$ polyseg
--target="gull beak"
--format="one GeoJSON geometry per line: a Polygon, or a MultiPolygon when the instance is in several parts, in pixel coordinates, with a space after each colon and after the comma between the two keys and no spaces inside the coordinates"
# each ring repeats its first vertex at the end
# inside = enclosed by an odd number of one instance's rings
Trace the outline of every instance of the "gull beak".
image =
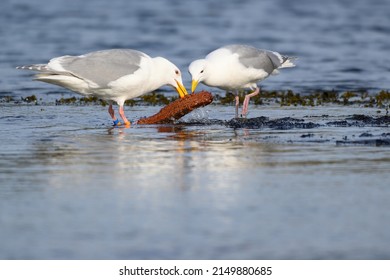
{"type": "Polygon", "coordinates": [[[176,88],[175,86],[175,88],[178,93],[180,97],[180,98],[184,98],[184,96],[188,94],[186,89],[183,85],[183,84],[176,80],[175,79],[177,86],[176,88]]]}
{"type": "Polygon", "coordinates": [[[195,90],[199,82],[200,81],[194,80],[192,80],[191,92],[194,93],[195,90]]]}

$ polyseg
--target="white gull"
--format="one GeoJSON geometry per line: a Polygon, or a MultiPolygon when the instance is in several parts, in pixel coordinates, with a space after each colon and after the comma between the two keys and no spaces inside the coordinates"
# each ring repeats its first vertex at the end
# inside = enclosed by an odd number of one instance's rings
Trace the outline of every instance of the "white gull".
{"type": "Polygon", "coordinates": [[[242,116],[246,116],[248,112],[249,99],[254,96],[261,93],[257,83],[268,77],[269,75],[278,73],[278,69],[291,67],[295,66],[293,62],[296,58],[282,55],[276,52],[259,49],[245,45],[227,45],[211,52],[203,59],[193,61],[189,66],[189,71],[192,77],[192,93],[200,82],[208,86],[215,87],[229,91],[234,91],[236,104],[236,117],[238,117],[238,109],[239,103],[238,90],[248,89],[255,90],[251,93],[246,95],[243,103],[242,116]]]}
{"type": "Polygon", "coordinates": [[[167,85],[173,86],[182,98],[188,93],[183,84],[180,70],[172,63],[168,60],[162,57],[157,57],[153,58],[139,51],[130,49],[112,49],[93,52],[84,55],[76,56],[64,56],[53,58],[46,64],[39,64],[16,67],[20,69],[34,70],[40,72],[35,75],[35,80],[41,81],[57,85],[68,89],[78,93],[84,96],[93,96],[109,101],[109,107],[108,111],[115,125],[121,124],[116,117],[111,103],[116,102],[119,106],[119,113],[125,125],[131,125],[124,113],[124,102],[129,99],[135,98],[144,94],[155,90],[162,86],[167,85]]]}

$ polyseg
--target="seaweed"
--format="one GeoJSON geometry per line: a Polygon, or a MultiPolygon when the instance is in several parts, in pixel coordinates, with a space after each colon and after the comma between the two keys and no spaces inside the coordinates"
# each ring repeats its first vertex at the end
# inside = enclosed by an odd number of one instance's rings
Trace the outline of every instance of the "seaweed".
{"type": "Polygon", "coordinates": [[[151,105],[166,105],[173,101],[173,100],[168,98],[164,95],[160,93],[152,92],[154,93],[147,94],[140,96],[140,99],[145,103],[151,105]]]}
{"type": "Polygon", "coordinates": [[[390,92],[382,90],[376,95],[375,96],[376,103],[377,107],[382,107],[386,105],[389,106],[390,98],[390,92]]]}
{"type": "Polygon", "coordinates": [[[34,95],[30,95],[32,96],[28,96],[24,98],[23,97],[21,98],[23,102],[29,103],[33,103],[37,104],[37,100],[38,101],[36,96],[34,95]]]}
{"type": "MultiPolygon", "coordinates": [[[[355,92],[351,91],[339,92],[332,90],[319,90],[309,93],[293,92],[292,90],[282,91],[273,91],[261,90],[260,94],[251,98],[250,102],[255,105],[274,104],[278,104],[282,107],[295,106],[308,106],[312,107],[333,104],[341,106],[348,106],[355,105],[367,107],[375,107],[379,109],[385,109],[387,115],[390,108],[390,91],[382,90],[376,93],[369,93],[366,91],[359,91],[355,92]]],[[[137,98],[125,101],[125,106],[148,105],[166,105],[176,100],[179,97],[173,96],[167,96],[158,91],[143,95],[137,98]]],[[[89,104],[106,106],[109,103],[94,96],[82,97],[73,96],[68,98],[61,98],[56,101],[56,105],[84,105],[89,104]]],[[[235,105],[235,94],[231,92],[226,92],[225,94],[217,93],[213,94],[214,98],[214,104],[225,105],[235,105]]],[[[21,99],[21,102],[37,104],[38,100],[34,94],[21,99]]],[[[238,91],[238,96],[241,105],[248,91],[238,91]]],[[[14,102],[12,97],[2,97],[1,102],[14,102]]]]}
{"type": "Polygon", "coordinates": [[[267,128],[279,130],[287,130],[295,128],[305,129],[309,129],[321,126],[312,122],[306,122],[302,119],[297,119],[288,117],[277,119],[271,120],[267,117],[262,116],[248,119],[242,118],[237,118],[226,121],[225,125],[232,128],[250,128],[252,129],[267,128]]]}

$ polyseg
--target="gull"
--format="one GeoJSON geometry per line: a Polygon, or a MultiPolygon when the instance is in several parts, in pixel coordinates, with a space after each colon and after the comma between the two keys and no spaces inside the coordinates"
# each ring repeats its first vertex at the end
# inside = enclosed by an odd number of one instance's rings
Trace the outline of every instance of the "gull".
{"type": "Polygon", "coordinates": [[[122,124],[116,117],[112,105],[115,101],[119,106],[119,114],[123,121],[124,125],[129,126],[130,122],[126,117],[124,111],[124,102],[129,99],[133,99],[146,93],[151,92],[165,85],[169,85],[175,88],[181,98],[188,94],[183,84],[180,70],[170,61],[162,57],[155,57],[153,58],[142,52],[130,49],[112,49],[97,51],[77,56],[69,56],[69,55],[53,58],[46,64],[38,64],[22,66],[17,67],[17,69],[33,70],[39,72],[34,76],[36,80],[60,86],[85,96],[94,96],[109,102],[109,106],[108,111],[114,123],[114,126],[122,124]]]}
{"type": "Polygon", "coordinates": [[[263,80],[272,74],[278,74],[278,69],[291,67],[295,66],[293,62],[296,58],[282,55],[276,52],[256,48],[251,46],[235,44],[224,46],[211,52],[203,59],[199,59],[192,62],[189,66],[189,72],[192,77],[192,92],[194,92],[199,82],[211,87],[216,87],[225,90],[235,92],[235,104],[236,108],[235,113],[237,119],[239,103],[238,90],[249,89],[254,91],[246,95],[243,103],[242,114],[245,117],[248,113],[248,106],[250,98],[259,94],[260,90],[257,83],[263,80]]]}

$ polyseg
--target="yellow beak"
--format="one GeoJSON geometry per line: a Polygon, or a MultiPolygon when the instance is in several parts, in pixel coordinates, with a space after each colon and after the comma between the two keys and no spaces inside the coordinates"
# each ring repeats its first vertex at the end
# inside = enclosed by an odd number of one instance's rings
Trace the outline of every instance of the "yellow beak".
{"type": "Polygon", "coordinates": [[[194,80],[192,80],[191,92],[194,93],[195,90],[199,82],[200,81],[194,80]]]}
{"type": "Polygon", "coordinates": [[[175,79],[177,86],[176,88],[175,88],[178,93],[180,97],[181,98],[182,98],[186,95],[188,94],[186,89],[181,83],[176,80],[175,79]]]}

